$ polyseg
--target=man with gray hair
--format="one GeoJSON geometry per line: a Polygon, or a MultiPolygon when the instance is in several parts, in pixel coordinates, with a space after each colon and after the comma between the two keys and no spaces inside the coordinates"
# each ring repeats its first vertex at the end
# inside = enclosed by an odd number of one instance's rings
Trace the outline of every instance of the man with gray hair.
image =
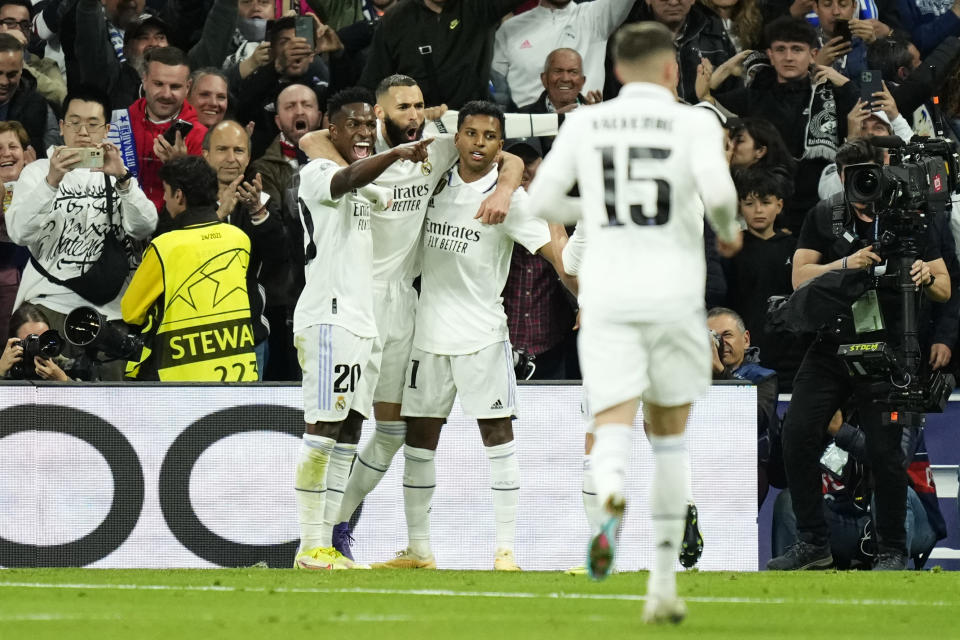
{"type": "MultiPolygon", "coordinates": [[[[590,91],[586,97],[581,93],[587,79],[583,72],[583,63],[581,55],[573,49],[561,48],[550,52],[546,58],[540,78],[544,90],[536,101],[520,109],[520,113],[541,114],[556,113],[561,119],[582,104],[594,104],[602,101],[602,94],[598,91],[590,91]]],[[[554,135],[539,137],[544,156],[549,152],[553,143],[554,135]]]]}
{"type": "Polygon", "coordinates": [[[581,53],[583,57],[582,66],[586,69],[587,91],[601,91],[604,85],[604,59],[608,37],[623,23],[633,4],[633,0],[597,0],[580,4],[567,0],[541,0],[538,7],[507,20],[498,30],[495,39],[491,74],[498,94],[508,93],[510,103],[524,107],[536,101],[540,88],[539,78],[544,60],[549,53],[559,48],[569,48],[581,53]]]}

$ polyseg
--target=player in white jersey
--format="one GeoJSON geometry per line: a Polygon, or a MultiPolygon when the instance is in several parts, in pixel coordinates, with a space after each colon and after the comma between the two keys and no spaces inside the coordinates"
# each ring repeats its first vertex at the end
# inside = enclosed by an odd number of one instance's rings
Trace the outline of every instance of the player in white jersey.
{"type": "Polygon", "coordinates": [[[531,201],[542,216],[576,219],[582,214],[587,231],[585,253],[580,271],[582,316],[579,349],[586,394],[595,417],[596,431],[592,454],[594,482],[607,519],[588,548],[587,569],[597,580],[606,576],[613,562],[616,529],[624,509],[624,476],[629,457],[633,421],[642,398],[645,427],[655,456],[651,492],[655,554],[643,617],[646,622],[682,621],[687,609],[676,593],[675,566],[684,526],[690,484],[688,455],[683,435],[691,403],[705,392],[711,377],[711,357],[704,310],[705,269],[700,202],[718,237],[718,251],[731,256],[742,243],[736,217],[736,195],[725,159],[722,129],[712,113],[677,103],[672,91],[679,75],[672,33],[658,23],[637,23],[621,29],[614,42],[615,70],[624,87],[617,99],[571,113],[531,187],[531,201]],[[574,207],[564,195],[576,181],[582,197],[574,207]]]}
{"type": "MultiPolygon", "coordinates": [[[[342,497],[341,513],[333,534],[333,545],[352,560],[349,519],[366,495],[378,485],[404,440],[406,429],[400,410],[405,375],[413,338],[417,298],[412,282],[420,273],[421,239],[427,204],[438,183],[458,158],[452,135],[440,134],[434,125],[428,135],[434,140],[427,150],[428,156],[424,162],[399,161],[393,164],[376,179],[375,184],[392,192],[392,205],[388,210],[372,212],[374,314],[383,349],[379,379],[374,394],[375,432],[359,454],[342,497]]],[[[375,150],[380,154],[400,144],[421,140],[425,130],[424,102],[420,88],[411,77],[394,74],[384,79],[378,87],[375,110],[379,124],[375,150]]],[[[511,196],[520,183],[523,165],[519,158],[505,153],[502,172],[497,186],[485,199],[479,218],[489,223],[501,222],[510,205],[511,196]]],[[[340,154],[332,145],[323,144],[327,139],[325,132],[316,132],[304,146],[310,154],[340,160],[340,154]]]]}
{"type": "Polygon", "coordinates": [[[475,215],[487,193],[494,188],[498,176],[494,160],[502,149],[503,112],[490,102],[470,102],[460,112],[456,140],[460,161],[433,195],[425,220],[422,288],[402,404],[407,424],[403,485],[409,544],[397,557],[374,568],[436,568],[430,546],[429,511],[435,483],[434,457],[441,429],[458,394],[465,413],[477,419],[490,466],[497,536],[493,568],[500,570],[519,570],[512,553],[518,500],[519,472],[511,421],[516,414],[516,387],[512,353],[501,295],[508,273],[515,240],[534,253],[540,253],[559,268],[560,247],[553,242],[548,224],[528,214],[526,193],[522,190],[515,192],[504,224],[493,226],[482,224],[475,215]]]}
{"type": "Polygon", "coordinates": [[[294,566],[307,569],[350,568],[354,564],[332,548],[332,528],[339,521],[340,499],[353,461],[363,419],[369,415],[379,369],[380,345],[373,311],[371,209],[387,207],[393,194],[369,184],[396,161],[422,162],[426,157],[429,140],[397,147],[381,154],[373,154],[376,126],[372,95],[364,89],[346,89],[329,99],[330,139],[348,163],[347,168],[323,159],[314,160],[302,169],[299,194],[300,214],[305,233],[306,284],[294,311],[294,335],[303,374],[304,419],[307,425],[296,470],[295,480],[301,541],[294,566]]]}

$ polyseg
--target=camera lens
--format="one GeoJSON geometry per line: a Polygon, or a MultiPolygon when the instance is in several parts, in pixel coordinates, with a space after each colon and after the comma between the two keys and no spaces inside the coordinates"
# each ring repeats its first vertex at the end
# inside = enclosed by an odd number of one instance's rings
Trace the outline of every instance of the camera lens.
{"type": "Polygon", "coordinates": [[[866,199],[870,199],[874,198],[879,194],[880,188],[880,183],[879,176],[873,171],[865,170],[857,173],[854,177],[853,184],[855,192],[866,199]]]}
{"type": "Polygon", "coordinates": [[[48,330],[39,337],[39,352],[42,357],[51,358],[58,356],[61,351],[63,342],[58,333],[54,330],[48,330]]]}

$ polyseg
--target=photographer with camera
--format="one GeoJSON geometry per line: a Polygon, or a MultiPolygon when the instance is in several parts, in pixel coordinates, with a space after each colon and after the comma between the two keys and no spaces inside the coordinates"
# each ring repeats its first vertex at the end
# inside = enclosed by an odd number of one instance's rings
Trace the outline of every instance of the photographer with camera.
{"type": "MultiPolygon", "coordinates": [[[[32,257],[23,274],[15,306],[28,302],[39,305],[53,328],[62,334],[65,315],[77,307],[91,304],[110,321],[117,321],[121,317],[120,300],[132,272],[140,262],[146,239],[156,227],[157,212],[125,165],[117,147],[104,141],[109,129],[110,104],[104,93],[98,89],[82,86],[69,93],[64,103],[65,113],[60,128],[66,147],[51,147],[48,158],[37,160],[24,168],[17,183],[11,205],[5,213],[7,231],[12,241],[29,249],[32,257]]],[[[122,362],[100,364],[98,375],[101,380],[122,380],[122,362]]],[[[78,357],[82,352],[67,346],[67,356],[78,357]]]]}
{"type": "MultiPolygon", "coordinates": [[[[864,138],[843,144],[836,156],[846,192],[820,202],[806,217],[793,261],[793,283],[798,290],[791,299],[812,300],[811,291],[837,280],[833,295],[838,301],[836,319],[821,327],[795,378],[791,406],[783,425],[783,455],[799,540],[767,565],[767,569],[788,570],[828,568],[834,564],[822,507],[822,482],[819,461],[826,442],[828,424],[838,409],[850,400],[859,409],[860,425],[865,434],[867,458],[873,471],[878,541],[877,569],[900,570],[906,567],[905,515],[907,476],[901,441],[903,426],[921,426],[931,385],[917,381],[925,380],[916,335],[917,300],[946,301],[951,295],[950,277],[940,252],[941,216],[929,214],[934,207],[928,194],[912,191],[918,181],[899,182],[893,166],[877,171],[884,160],[883,151],[864,138]],[[847,370],[892,362],[891,369],[854,377],[847,370]],[[881,356],[862,363],[840,353],[841,344],[852,355],[881,356]],[[863,295],[854,301],[849,293],[855,284],[863,295]],[[887,286],[891,276],[897,280],[895,286],[887,286]]],[[[796,313],[821,314],[823,309],[793,309],[796,313]]],[[[897,166],[897,171],[910,171],[910,167],[897,166]]]]}
{"type": "Polygon", "coordinates": [[[777,412],[778,390],[778,377],[776,371],[761,366],[759,348],[751,346],[751,338],[742,318],[736,311],[723,307],[713,307],[707,313],[707,325],[713,337],[716,348],[713,359],[713,380],[733,379],[749,381],[757,387],[758,488],[758,508],[762,505],[769,487],[766,469],[770,449],[769,434],[771,427],[780,424],[777,412]]]}
{"type": "Polygon", "coordinates": [[[0,378],[19,380],[37,380],[70,381],[71,379],[62,367],[68,367],[68,360],[59,354],[63,343],[61,336],[51,329],[47,319],[37,306],[27,303],[18,308],[11,317],[10,324],[12,337],[7,340],[5,348],[0,356],[0,378]]]}

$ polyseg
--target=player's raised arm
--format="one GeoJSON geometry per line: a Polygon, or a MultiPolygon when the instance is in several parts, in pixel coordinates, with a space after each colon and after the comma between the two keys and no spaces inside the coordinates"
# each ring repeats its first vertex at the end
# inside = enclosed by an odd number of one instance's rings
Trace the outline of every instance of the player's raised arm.
{"type": "Polygon", "coordinates": [[[690,140],[696,141],[696,149],[692,151],[693,175],[704,206],[707,219],[718,235],[718,248],[721,254],[728,257],[738,251],[742,243],[741,232],[737,219],[737,196],[724,152],[724,139],[722,129],[711,114],[705,113],[700,134],[691,136],[690,140]]]}
{"type": "MultiPolygon", "coordinates": [[[[424,162],[427,158],[427,148],[433,139],[425,139],[414,143],[397,146],[386,152],[367,157],[352,163],[339,171],[333,177],[331,183],[331,195],[336,198],[349,191],[368,185],[378,177],[391,165],[398,160],[407,160],[413,162],[424,162]]],[[[375,136],[375,127],[373,131],[375,136]]]]}
{"type": "Polygon", "coordinates": [[[530,209],[532,214],[558,223],[574,223],[581,217],[580,199],[566,196],[576,181],[575,169],[577,148],[576,118],[573,113],[566,120],[549,153],[543,161],[529,189],[530,199],[530,209]]]}
{"type": "Polygon", "coordinates": [[[547,260],[554,268],[563,284],[574,296],[578,296],[579,287],[577,276],[570,275],[564,265],[563,261],[564,247],[568,244],[569,238],[563,225],[557,224],[549,224],[550,229],[551,241],[539,249],[538,254],[547,260]]]}

